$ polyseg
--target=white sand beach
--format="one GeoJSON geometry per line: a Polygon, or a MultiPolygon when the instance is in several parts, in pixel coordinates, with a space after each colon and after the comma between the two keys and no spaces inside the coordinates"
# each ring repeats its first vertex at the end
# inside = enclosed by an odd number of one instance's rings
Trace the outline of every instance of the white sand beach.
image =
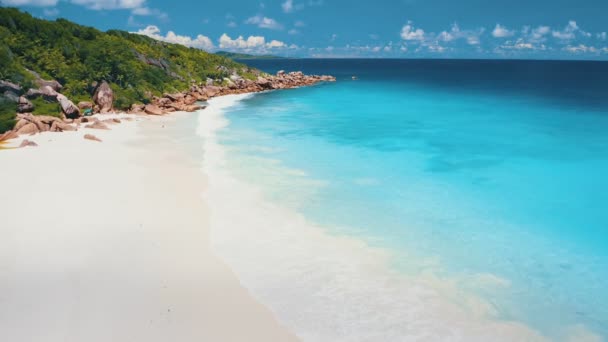
{"type": "Polygon", "coordinates": [[[294,336],[279,324],[270,311],[251,297],[228,267],[213,254],[209,247],[209,213],[200,195],[205,186],[199,163],[180,151],[163,130],[175,117],[136,117],[135,121],[114,125],[110,131],[83,129],[77,132],[47,133],[18,139],[10,144],[19,144],[23,138],[36,142],[40,146],[0,151],[0,165],[2,169],[2,191],[0,235],[0,333],[2,341],[21,342],[48,341],[294,341],[294,336]],[[103,142],[83,140],[86,133],[98,136],[103,142]]]}

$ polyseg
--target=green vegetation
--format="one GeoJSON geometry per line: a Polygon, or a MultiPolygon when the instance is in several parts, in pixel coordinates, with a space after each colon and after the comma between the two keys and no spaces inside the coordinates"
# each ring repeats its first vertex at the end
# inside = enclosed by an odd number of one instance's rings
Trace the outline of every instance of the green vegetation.
{"type": "Polygon", "coordinates": [[[276,56],[272,55],[255,55],[240,53],[236,53],[224,51],[219,51],[214,54],[221,56],[233,59],[239,59],[243,60],[252,59],[284,59],[285,57],[276,56]]]}
{"type": "Polygon", "coordinates": [[[59,117],[61,116],[61,110],[59,104],[55,102],[48,102],[41,97],[36,99],[31,100],[35,107],[33,114],[38,115],[47,115],[59,117]]]}
{"type": "MultiPolygon", "coordinates": [[[[193,81],[202,82],[209,78],[225,78],[235,71],[247,78],[254,78],[253,70],[226,57],[179,45],[160,42],[145,36],[114,30],[103,32],[93,28],[79,25],[63,19],[52,21],[42,20],[13,8],[0,8],[0,79],[7,80],[20,84],[24,91],[33,86],[36,77],[25,69],[33,70],[45,79],[55,79],[64,86],[62,92],[76,103],[81,100],[90,100],[95,83],[107,80],[115,93],[115,108],[125,109],[135,102],[148,103],[150,96],[187,89],[193,81]]],[[[12,125],[12,116],[7,114],[7,103],[0,103],[0,134],[12,125]]],[[[36,113],[56,114],[56,106],[36,100],[36,113]]]]}
{"type": "Polygon", "coordinates": [[[15,104],[6,100],[0,96],[0,134],[11,129],[15,123],[15,104]]]}

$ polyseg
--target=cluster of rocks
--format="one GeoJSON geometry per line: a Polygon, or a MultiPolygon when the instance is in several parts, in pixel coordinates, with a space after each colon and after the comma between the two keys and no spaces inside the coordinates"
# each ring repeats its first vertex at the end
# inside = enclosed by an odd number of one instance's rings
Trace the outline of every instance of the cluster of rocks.
{"type": "MultiPolygon", "coordinates": [[[[53,132],[74,131],[83,124],[85,128],[100,129],[109,129],[107,125],[121,122],[117,119],[100,120],[100,118],[83,116],[83,112],[98,113],[109,113],[113,111],[113,93],[108,83],[104,81],[100,84],[96,85],[92,102],[81,102],[76,105],[59,91],[63,88],[60,82],[43,80],[37,74],[33,73],[37,78],[36,83],[39,89],[30,89],[21,96],[22,90],[20,86],[6,81],[0,81],[0,94],[17,104],[17,122],[13,130],[0,135],[0,141],[14,138],[24,134],[35,134],[41,132],[53,132]],[[33,115],[34,105],[30,100],[43,96],[45,101],[56,102],[61,106],[62,118],[42,115],[33,115]]],[[[275,75],[259,75],[256,80],[245,79],[235,74],[220,81],[209,79],[205,82],[200,84],[193,84],[188,91],[165,94],[161,97],[153,97],[151,103],[145,105],[141,104],[133,104],[129,113],[134,114],[163,115],[178,111],[192,112],[205,108],[197,103],[214,97],[231,94],[251,93],[279,89],[286,89],[313,85],[320,82],[332,82],[336,79],[332,76],[305,75],[301,72],[289,72],[280,71],[275,75]]],[[[89,136],[85,139],[100,141],[89,136]]]]}
{"type": "Polygon", "coordinates": [[[306,75],[301,72],[292,72],[288,73],[280,71],[275,75],[258,76],[257,80],[249,80],[236,75],[223,79],[220,86],[215,84],[214,80],[208,80],[204,83],[198,84],[193,84],[188,91],[170,94],[165,94],[161,97],[153,97],[152,102],[146,105],[134,104],[131,108],[130,113],[145,113],[151,115],[162,115],[177,111],[191,112],[205,108],[195,103],[199,101],[205,101],[214,97],[232,94],[252,93],[278,89],[286,89],[313,85],[320,82],[334,82],[336,77],[324,75],[306,75]]]}

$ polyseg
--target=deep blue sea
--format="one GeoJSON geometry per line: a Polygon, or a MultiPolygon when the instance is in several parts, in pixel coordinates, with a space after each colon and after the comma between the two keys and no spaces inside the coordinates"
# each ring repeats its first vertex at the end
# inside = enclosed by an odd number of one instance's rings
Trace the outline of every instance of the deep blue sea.
{"type": "Polygon", "coordinates": [[[493,320],[520,323],[552,340],[608,339],[608,62],[439,60],[276,59],[243,61],[270,73],[282,70],[335,75],[338,82],[304,88],[264,93],[247,98],[223,113],[229,124],[218,133],[219,141],[227,150],[226,158],[238,167],[237,176],[265,189],[267,199],[292,208],[330,235],[352,237],[391,253],[391,270],[412,277],[431,274],[481,299],[493,320]],[[294,172],[276,172],[273,167],[294,172]]]}

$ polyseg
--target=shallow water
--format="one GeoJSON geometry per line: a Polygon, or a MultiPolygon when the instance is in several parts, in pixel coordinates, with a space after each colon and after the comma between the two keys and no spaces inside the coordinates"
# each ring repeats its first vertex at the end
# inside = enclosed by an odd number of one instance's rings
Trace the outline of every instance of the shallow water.
{"type": "Polygon", "coordinates": [[[582,62],[380,61],[291,60],[285,61],[251,61],[267,71],[285,69],[338,75],[338,83],[262,94],[230,102],[215,113],[216,130],[202,137],[213,141],[214,151],[222,151],[210,174],[226,173],[243,187],[251,186],[251,196],[266,203],[267,217],[283,212],[273,220],[257,222],[257,233],[247,237],[247,243],[266,249],[266,257],[233,240],[252,232],[218,220],[216,246],[242,279],[280,318],[310,340],[365,340],[363,331],[369,332],[369,340],[407,340],[416,336],[470,340],[483,339],[477,331],[503,331],[504,340],[518,340],[522,329],[556,340],[608,337],[608,191],[608,84],[608,64],[582,62]],[[361,266],[368,254],[381,255],[370,267],[361,266]],[[298,235],[316,241],[322,248],[299,241],[298,235]],[[432,293],[416,295],[415,289],[428,285],[432,293]],[[472,311],[471,321],[453,318],[472,311]],[[491,324],[508,324],[508,330],[498,330],[491,324]],[[424,307],[426,303],[436,303],[437,312],[424,307]],[[451,309],[463,311],[453,316],[443,314],[451,309]],[[325,237],[307,237],[307,229],[325,237]],[[283,288],[297,285],[304,287],[291,292],[283,288]],[[351,237],[365,246],[351,247],[351,237]],[[290,249],[290,243],[301,248],[298,253],[290,249]],[[403,328],[416,320],[421,326],[403,328]],[[310,302],[310,312],[299,310],[310,302]],[[393,302],[408,302],[409,309],[393,302]],[[341,246],[331,253],[332,242],[341,246]],[[455,331],[443,334],[441,326],[455,331]],[[348,294],[360,299],[354,304],[348,294]],[[273,273],[265,267],[278,267],[273,273]],[[315,303],[315,298],[329,302],[315,303]]]}

